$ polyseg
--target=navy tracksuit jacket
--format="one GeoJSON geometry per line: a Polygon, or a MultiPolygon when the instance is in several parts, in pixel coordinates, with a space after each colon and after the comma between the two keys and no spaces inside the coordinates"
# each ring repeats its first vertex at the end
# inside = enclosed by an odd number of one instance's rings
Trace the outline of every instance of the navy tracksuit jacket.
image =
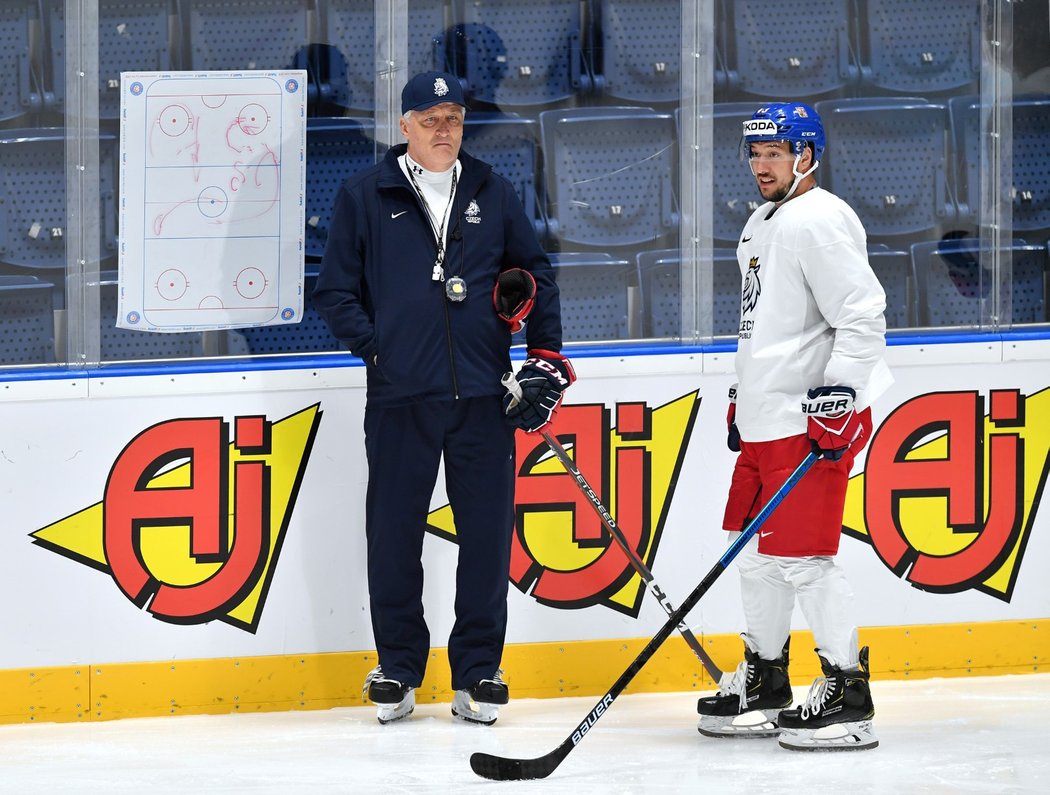
{"type": "Polygon", "coordinates": [[[460,151],[461,171],[448,225],[444,273],[466,280],[468,297],[457,304],[446,299],[443,283],[430,279],[437,251],[434,235],[421,201],[397,162],[406,145],[391,148],[381,163],[349,179],[339,191],[313,302],[333,332],[367,367],[365,443],[369,469],[366,509],[370,606],[374,634],[384,675],[416,687],[422,683],[430,642],[422,606],[422,549],[427,514],[442,454],[459,547],[454,625],[448,643],[454,690],[492,676],[499,665],[505,634],[510,542],[513,529],[514,432],[501,413],[502,375],[510,369],[510,331],[493,310],[492,294],[499,272],[516,267],[531,271],[537,283],[536,303],[526,328],[528,347],[557,351],[561,348],[560,305],[553,270],[511,184],[486,164],[460,151]]]}

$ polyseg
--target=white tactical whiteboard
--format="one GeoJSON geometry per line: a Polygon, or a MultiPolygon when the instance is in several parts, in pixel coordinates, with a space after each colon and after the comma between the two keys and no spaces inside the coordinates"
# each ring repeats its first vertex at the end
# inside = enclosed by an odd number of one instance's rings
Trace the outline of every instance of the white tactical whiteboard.
{"type": "Polygon", "coordinates": [[[302,315],[305,166],[306,72],[299,70],[232,73],[121,73],[119,298],[117,326],[160,333],[298,323],[302,315]]]}

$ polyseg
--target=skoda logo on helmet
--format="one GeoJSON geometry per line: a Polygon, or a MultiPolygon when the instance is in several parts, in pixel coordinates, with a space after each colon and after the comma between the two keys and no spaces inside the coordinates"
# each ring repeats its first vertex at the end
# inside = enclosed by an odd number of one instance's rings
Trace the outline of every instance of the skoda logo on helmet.
{"type": "Polygon", "coordinates": [[[769,119],[751,119],[743,122],[743,136],[758,136],[773,135],[777,134],[778,130],[776,123],[769,119]]]}

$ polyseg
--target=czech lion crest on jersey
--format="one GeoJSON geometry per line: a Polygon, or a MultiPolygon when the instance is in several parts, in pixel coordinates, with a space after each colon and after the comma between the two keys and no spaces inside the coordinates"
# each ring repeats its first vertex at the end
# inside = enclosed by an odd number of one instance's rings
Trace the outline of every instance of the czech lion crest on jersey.
{"type": "Polygon", "coordinates": [[[756,256],[750,258],[747,271],[744,279],[741,302],[741,314],[745,314],[755,309],[758,300],[761,293],[761,285],[759,275],[760,265],[759,258],[756,256]]]}

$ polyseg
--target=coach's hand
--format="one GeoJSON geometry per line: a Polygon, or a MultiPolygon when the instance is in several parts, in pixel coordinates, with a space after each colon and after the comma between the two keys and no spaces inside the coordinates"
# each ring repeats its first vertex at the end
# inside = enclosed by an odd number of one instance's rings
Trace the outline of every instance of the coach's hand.
{"type": "Polygon", "coordinates": [[[508,392],[503,399],[504,412],[508,419],[517,427],[528,432],[537,431],[552,420],[561,401],[564,390],[577,379],[569,360],[557,352],[542,350],[529,350],[529,356],[515,375],[512,383],[506,382],[508,392]]]}

